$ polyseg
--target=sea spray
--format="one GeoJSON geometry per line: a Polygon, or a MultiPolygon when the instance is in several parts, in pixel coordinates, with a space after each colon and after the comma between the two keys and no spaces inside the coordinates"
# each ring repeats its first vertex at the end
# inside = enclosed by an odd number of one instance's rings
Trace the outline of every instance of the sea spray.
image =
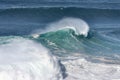
{"type": "Polygon", "coordinates": [[[53,31],[54,32],[58,30],[65,29],[65,28],[72,29],[74,30],[77,35],[85,35],[83,36],[87,37],[89,31],[89,27],[87,23],[83,20],[79,18],[64,18],[56,22],[54,22],[50,24],[44,29],[40,29],[33,32],[32,35],[33,37],[37,38],[39,34],[41,34],[53,31]]]}
{"type": "Polygon", "coordinates": [[[55,56],[52,55],[51,52],[40,44],[36,43],[35,42],[25,38],[19,37],[13,37],[15,38],[7,37],[2,37],[2,41],[4,38],[3,44],[1,41],[0,48],[0,80],[62,80],[63,77],[62,76],[60,67],[58,62],[55,56]]]}

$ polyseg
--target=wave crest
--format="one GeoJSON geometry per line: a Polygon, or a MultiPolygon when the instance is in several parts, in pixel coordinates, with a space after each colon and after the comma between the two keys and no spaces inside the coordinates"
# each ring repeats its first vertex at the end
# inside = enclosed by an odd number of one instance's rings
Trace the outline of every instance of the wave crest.
{"type": "MultiPolygon", "coordinates": [[[[41,34],[49,32],[53,32],[63,29],[67,28],[72,29],[75,31],[75,34],[80,35],[85,35],[83,36],[87,37],[89,31],[89,27],[87,23],[83,20],[78,18],[63,18],[62,20],[49,24],[47,28],[40,30],[36,31],[36,32],[41,34]]],[[[35,34],[35,35],[32,36],[35,37],[35,38],[39,36],[35,34]]]]}

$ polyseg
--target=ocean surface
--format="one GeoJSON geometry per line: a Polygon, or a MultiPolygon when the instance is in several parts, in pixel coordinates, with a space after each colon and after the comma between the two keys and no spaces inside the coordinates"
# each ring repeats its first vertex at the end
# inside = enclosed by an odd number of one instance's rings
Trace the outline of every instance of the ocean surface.
{"type": "Polygon", "coordinates": [[[0,80],[120,80],[120,1],[118,0],[89,0],[0,0],[0,80]]]}

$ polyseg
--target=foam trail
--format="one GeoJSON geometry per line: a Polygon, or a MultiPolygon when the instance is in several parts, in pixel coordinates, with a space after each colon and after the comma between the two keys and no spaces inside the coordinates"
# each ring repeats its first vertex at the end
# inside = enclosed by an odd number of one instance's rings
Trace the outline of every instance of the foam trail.
{"type": "Polygon", "coordinates": [[[45,48],[43,46],[32,41],[24,38],[18,37],[13,39],[2,38],[3,42],[3,44],[0,44],[0,80],[62,80],[62,77],[60,67],[59,67],[57,59],[45,48]],[[4,40],[7,39],[6,41],[4,40]]]}
{"type": "MultiPolygon", "coordinates": [[[[55,31],[62,29],[68,28],[69,29],[73,29],[76,33],[78,35],[85,35],[83,36],[87,37],[89,31],[89,27],[87,23],[83,20],[78,18],[63,18],[63,19],[57,22],[56,22],[49,24],[47,28],[43,30],[41,30],[35,31],[40,34],[48,32],[55,31]]],[[[37,38],[39,36],[37,34],[33,34],[33,37],[37,38]]]]}
{"type": "Polygon", "coordinates": [[[65,68],[66,67],[68,75],[65,80],[120,80],[120,74],[119,76],[120,72],[120,65],[118,64],[112,64],[96,63],[90,62],[86,60],[87,59],[81,57],[81,58],[74,59],[70,58],[72,60],[63,61],[62,64],[64,64],[65,68]]]}

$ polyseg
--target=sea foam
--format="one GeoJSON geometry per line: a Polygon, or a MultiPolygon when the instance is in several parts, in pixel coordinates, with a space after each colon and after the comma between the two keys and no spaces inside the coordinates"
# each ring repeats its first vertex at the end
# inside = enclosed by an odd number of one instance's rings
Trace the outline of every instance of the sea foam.
{"type": "Polygon", "coordinates": [[[57,60],[56,57],[51,54],[49,50],[48,50],[40,44],[38,44],[30,40],[21,37],[17,37],[12,39],[6,38],[5,39],[3,44],[0,44],[0,80],[62,80],[62,77],[60,68],[57,60]]]}
{"type": "Polygon", "coordinates": [[[100,63],[96,63],[89,61],[82,57],[76,58],[70,57],[70,59],[65,61],[62,61],[62,65],[63,63],[67,70],[66,74],[67,72],[68,76],[68,78],[67,76],[65,80],[120,80],[120,74],[119,76],[120,72],[120,65],[118,64],[112,64],[100,63]]]}

